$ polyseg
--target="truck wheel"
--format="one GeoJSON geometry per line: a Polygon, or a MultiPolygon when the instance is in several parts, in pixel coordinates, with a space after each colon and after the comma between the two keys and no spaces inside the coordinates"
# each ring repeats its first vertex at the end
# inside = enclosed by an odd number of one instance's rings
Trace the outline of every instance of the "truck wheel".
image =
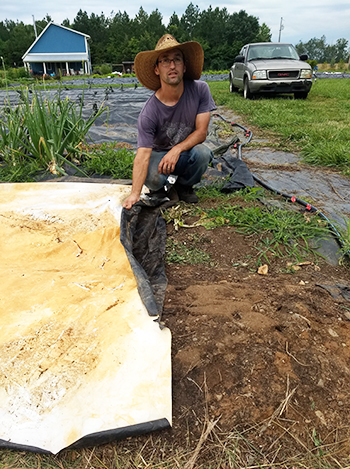
{"type": "Polygon", "coordinates": [[[230,76],[230,82],[229,89],[231,93],[238,91],[238,88],[234,86],[232,80],[230,76]]]}
{"type": "Polygon", "coordinates": [[[294,94],[294,98],[297,99],[306,99],[308,95],[308,92],[295,92],[294,94]]]}
{"type": "Polygon", "coordinates": [[[253,95],[249,89],[249,82],[247,78],[244,79],[243,95],[245,99],[252,99],[253,97],[253,95]]]}

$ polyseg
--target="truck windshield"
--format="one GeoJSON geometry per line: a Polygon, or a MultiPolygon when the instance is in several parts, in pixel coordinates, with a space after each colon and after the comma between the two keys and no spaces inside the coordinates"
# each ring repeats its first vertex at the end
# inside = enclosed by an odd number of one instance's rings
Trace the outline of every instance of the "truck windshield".
{"type": "Polygon", "coordinates": [[[249,46],[247,57],[248,61],[254,60],[273,59],[279,58],[288,59],[293,59],[298,60],[299,58],[298,54],[296,50],[292,44],[274,44],[270,43],[272,44],[254,45],[249,46]]]}

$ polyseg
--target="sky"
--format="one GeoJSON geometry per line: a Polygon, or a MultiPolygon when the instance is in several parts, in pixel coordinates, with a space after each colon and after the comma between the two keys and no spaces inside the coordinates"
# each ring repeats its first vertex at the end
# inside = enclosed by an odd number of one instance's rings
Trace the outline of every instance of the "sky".
{"type": "MultiPolygon", "coordinates": [[[[210,2],[192,0],[193,4],[198,6],[201,11],[205,10],[211,5],[213,9],[217,7],[221,9],[226,8],[230,14],[244,9],[249,15],[258,16],[260,25],[265,22],[272,32],[272,41],[288,42],[296,44],[300,41],[305,42],[313,38],[321,38],[324,34],[327,44],[332,45],[340,38],[348,39],[350,47],[350,0],[335,0],[335,4],[329,0],[296,0],[292,1],[280,0],[252,0],[247,3],[242,0],[233,0],[227,3],[217,0],[210,2]]],[[[119,11],[126,11],[130,18],[134,18],[141,6],[149,14],[157,8],[162,15],[164,24],[167,25],[170,17],[174,12],[179,16],[183,15],[191,0],[180,0],[163,4],[154,0],[128,0],[128,2],[118,3],[112,0],[85,0],[81,2],[74,0],[61,0],[56,2],[51,0],[41,0],[34,2],[28,2],[28,0],[3,1],[0,10],[0,21],[9,20],[22,21],[26,24],[33,24],[33,15],[36,20],[42,20],[48,14],[54,22],[59,24],[66,18],[72,23],[80,8],[90,16],[92,12],[98,15],[102,13],[107,17],[119,11]]]]}

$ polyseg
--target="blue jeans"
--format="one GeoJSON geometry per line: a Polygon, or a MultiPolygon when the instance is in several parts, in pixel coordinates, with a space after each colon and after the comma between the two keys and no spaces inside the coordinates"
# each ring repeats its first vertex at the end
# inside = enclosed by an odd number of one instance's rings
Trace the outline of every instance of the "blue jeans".
{"type": "MultiPolygon", "coordinates": [[[[206,170],[213,157],[212,151],[205,144],[198,144],[188,151],[182,152],[172,174],[178,175],[177,183],[178,182],[183,185],[192,186],[200,181],[201,177],[206,170]]],[[[150,190],[159,190],[165,185],[168,176],[164,174],[159,174],[158,170],[158,166],[163,157],[166,155],[167,151],[158,152],[152,151],[145,184],[150,190]]]]}

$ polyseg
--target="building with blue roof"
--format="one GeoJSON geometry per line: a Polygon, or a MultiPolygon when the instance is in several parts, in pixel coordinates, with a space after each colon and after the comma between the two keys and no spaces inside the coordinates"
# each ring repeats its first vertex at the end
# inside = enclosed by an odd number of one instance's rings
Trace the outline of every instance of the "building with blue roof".
{"type": "Polygon", "coordinates": [[[91,59],[90,50],[88,42],[90,36],[63,26],[50,22],[22,57],[25,67],[34,75],[65,75],[91,74],[91,59]]]}

